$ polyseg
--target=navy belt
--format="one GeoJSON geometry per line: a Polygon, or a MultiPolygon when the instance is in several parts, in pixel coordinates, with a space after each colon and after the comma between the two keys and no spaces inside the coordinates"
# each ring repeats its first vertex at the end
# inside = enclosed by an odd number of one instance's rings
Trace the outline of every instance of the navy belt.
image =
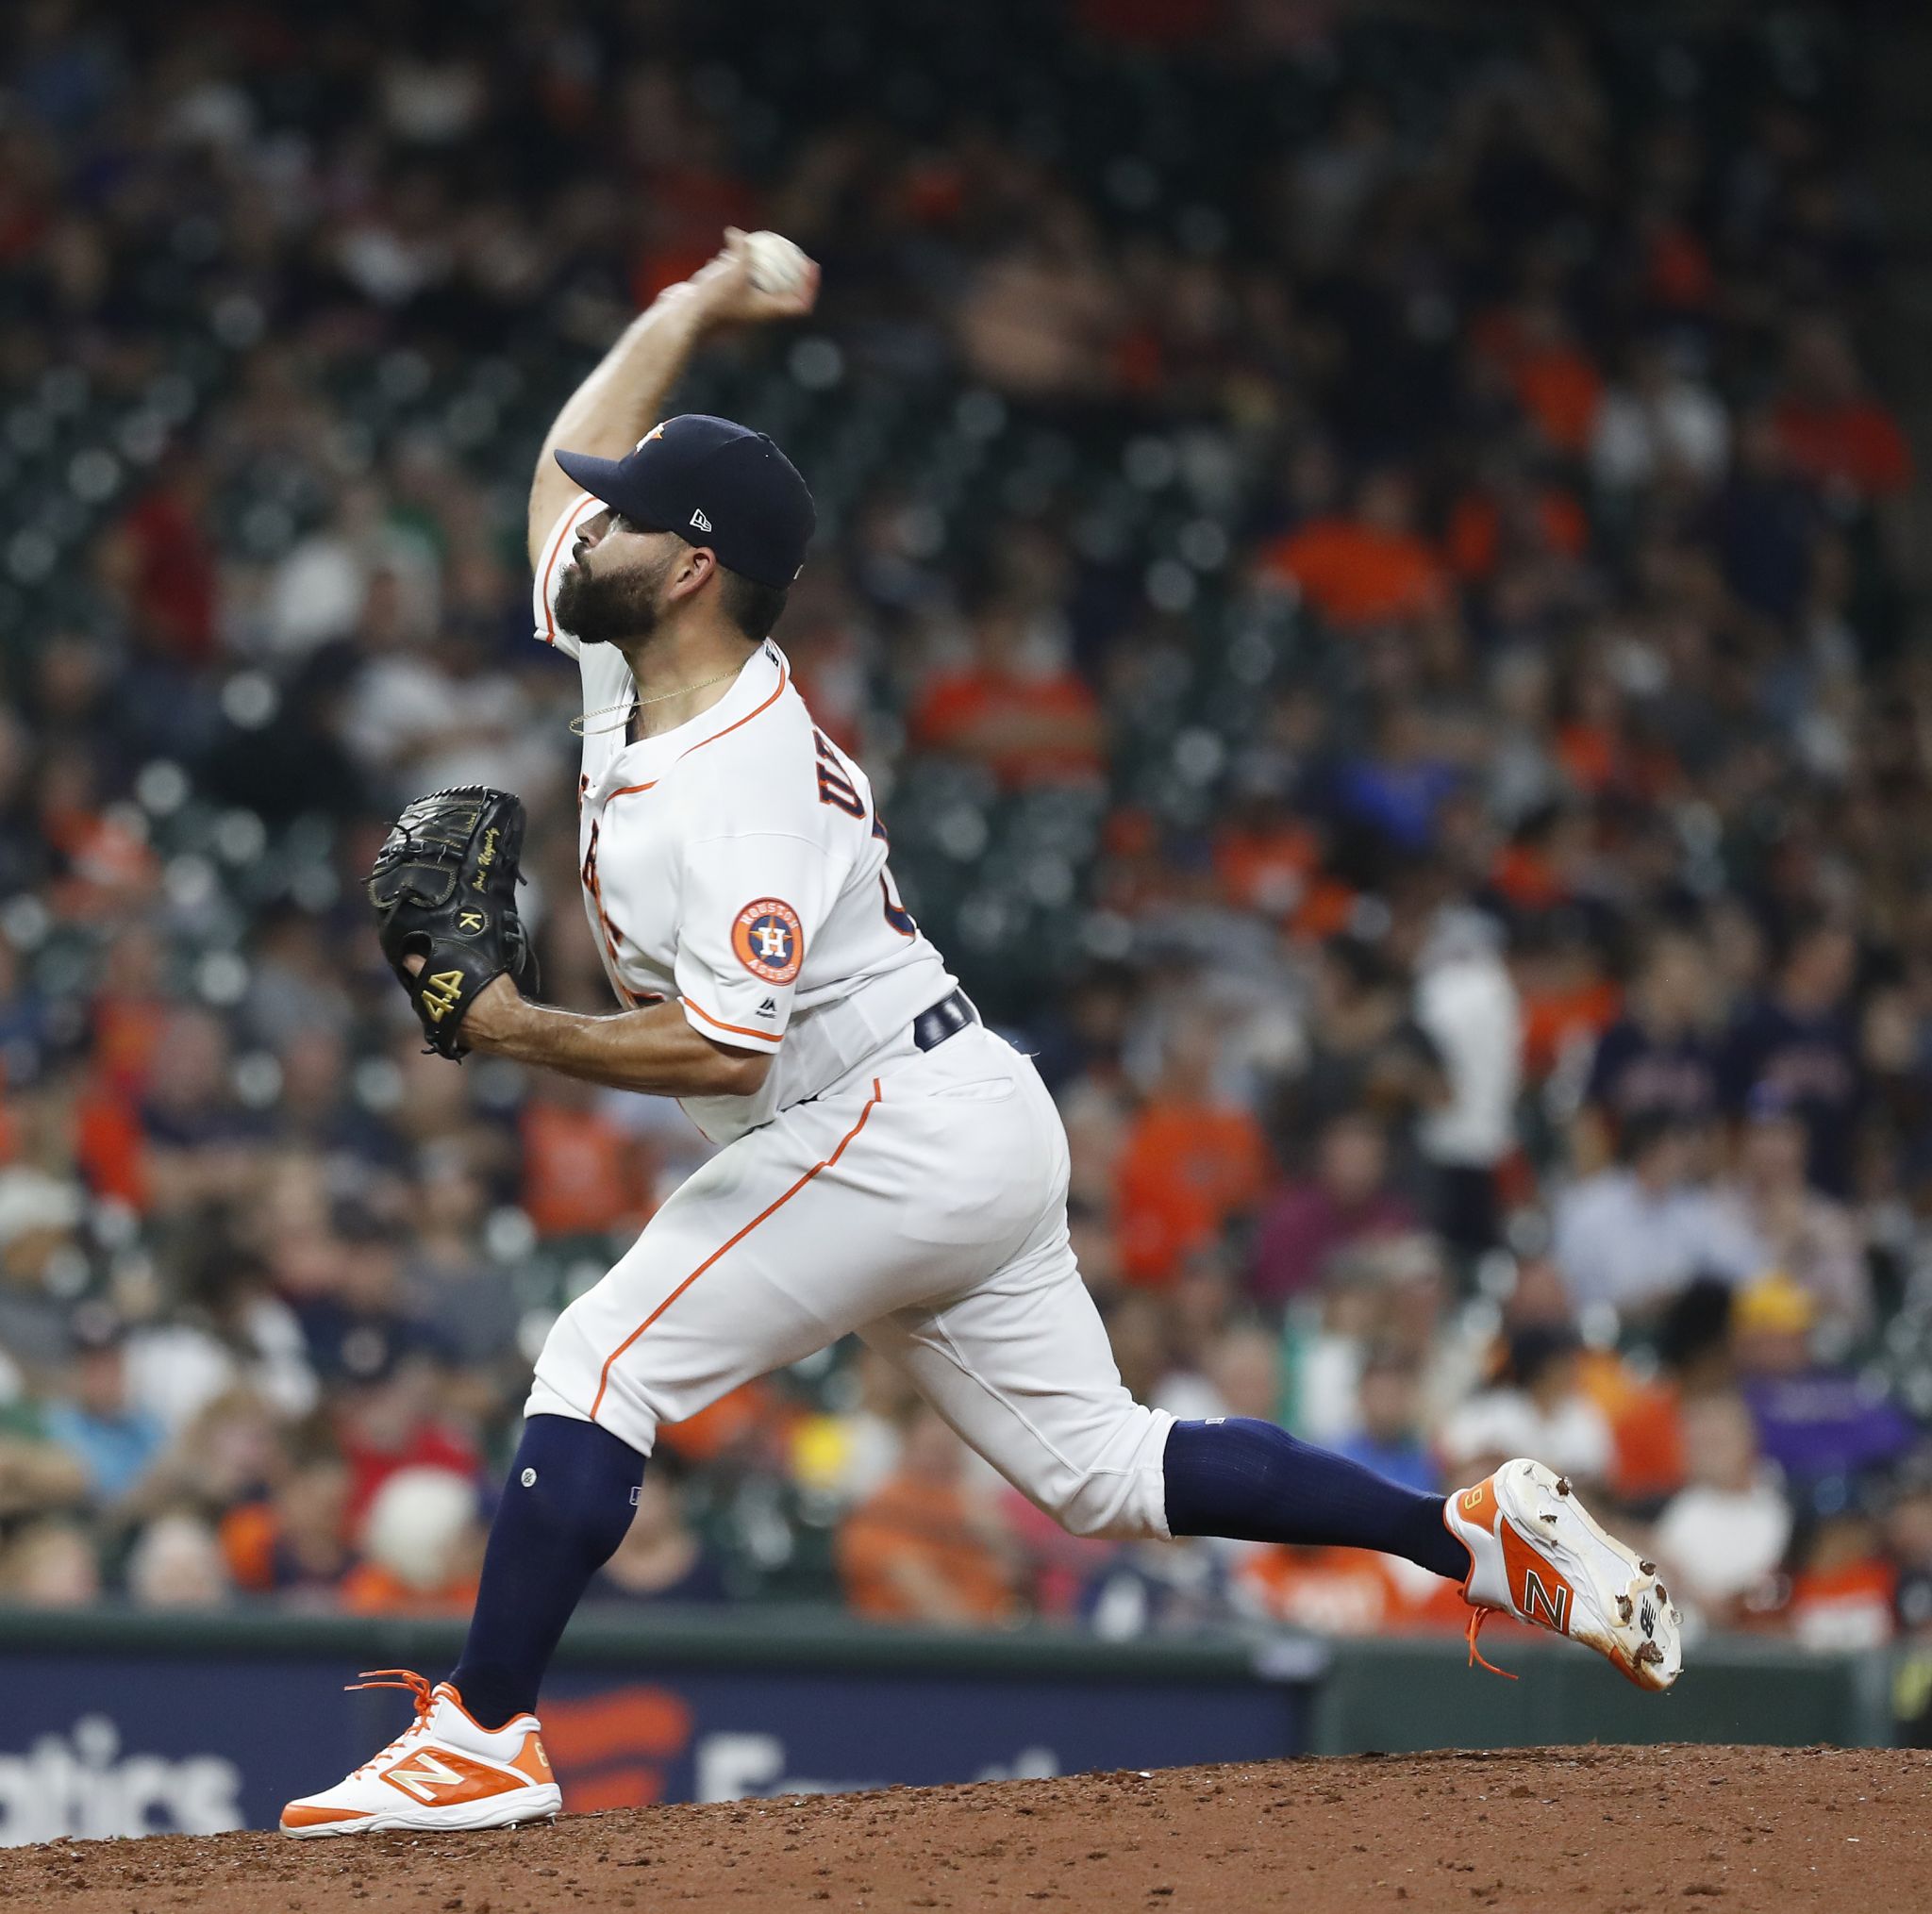
{"type": "Polygon", "coordinates": [[[912,1023],[912,1039],[921,1051],[930,1051],[961,1030],[980,1021],[974,1008],[963,991],[957,990],[921,1013],[912,1023]]]}

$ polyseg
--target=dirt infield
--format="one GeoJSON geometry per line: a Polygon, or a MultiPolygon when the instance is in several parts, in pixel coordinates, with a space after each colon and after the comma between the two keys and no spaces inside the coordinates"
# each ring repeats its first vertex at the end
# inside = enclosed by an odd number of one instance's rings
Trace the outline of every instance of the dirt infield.
{"type": "Polygon", "coordinates": [[[1932,1908],[1932,1753],[1674,1747],[1473,1753],[1228,1766],[580,1815],[545,1829],[427,1839],[400,1836],[296,1843],[262,1834],[56,1844],[0,1853],[0,1907],[64,1914],[138,1914],[192,1906],[211,1914],[361,1914],[395,1907],[437,1914],[518,1914],[526,1909],[1049,1909],[1071,1914],[1291,1907],[1303,1914],[1381,1908],[1626,1914],[1665,1907],[1904,1914],[1932,1908]]]}

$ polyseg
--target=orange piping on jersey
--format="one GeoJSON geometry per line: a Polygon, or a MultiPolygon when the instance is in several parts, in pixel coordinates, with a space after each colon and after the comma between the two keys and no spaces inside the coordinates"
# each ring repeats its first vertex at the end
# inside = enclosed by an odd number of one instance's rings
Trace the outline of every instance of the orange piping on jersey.
{"type": "Polygon", "coordinates": [[[653,1311],[605,1360],[590,1418],[594,1423],[604,1398],[612,1366],[692,1283],[824,1171],[835,1165],[848,1145],[862,1130],[873,1109],[882,1099],[881,1080],[874,1079],[873,1092],[855,1123],[828,1157],[806,1172],[788,1190],[717,1249],[674,1289],[653,1311]]]}
{"type": "Polygon", "coordinates": [[[782,1041],[779,1034],[756,1030],[731,1024],[713,1016],[687,995],[682,1000],[686,1007],[718,1029],[733,1034],[755,1039],[760,1041],[775,1045],[782,1041]]]}
{"type": "MultiPolygon", "coordinates": [[[[675,762],[747,724],[769,708],[782,694],[788,683],[788,674],[781,666],[778,684],[763,702],[744,716],[688,748],[675,762]]],[[[652,790],[659,780],[651,781],[613,791],[607,799],[607,804],[624,795],[640,793],[652,790]]]]}
{"type": "Polygon", "coordinates": [[[778,682],[772,693],[749,713],[691,747],[691,751],[680,755],[680,758],[728,734],[758,717],[781,696],[789,680],[787,672],[780,666],[778,682]]]}

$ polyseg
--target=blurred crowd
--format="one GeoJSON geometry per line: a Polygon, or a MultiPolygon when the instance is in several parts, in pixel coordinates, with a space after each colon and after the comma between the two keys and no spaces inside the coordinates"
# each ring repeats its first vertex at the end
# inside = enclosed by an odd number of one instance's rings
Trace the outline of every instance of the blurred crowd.
{"type": "MultiPolygon", "coordinates": [[[[824,537],[779,631],[820,720],[873,767],[891,815],[942,771],[963,793],[900,876],[921,914],[970,880],[1001,805],[1074,821],[1037,887],[1062,934],[945,939],[964,983],[1046,1072],[1073,1135],[1074,1235],[1130,1386],[1180,1415],[1267,1415],[1417,1485],[1452,1486],[1524,1451],[1567,1471],[1651,1548],[1699,1621],[1838,1646],[1932,1634],[1931,692],[1904,530],[1913,458],[1869,366],[1883,227],[1862,175],[1858,50],[1831,8],[1724,30],[1460,31],[1318,3],[1017,8],[1004,38],[941,7],[805,9],[498,4],[491,31],[426,5],[126,9],[27,0],[9,17],[0,98],[0,481],[9,506],[0,762],[0,1597],[461,1609],[534,1347],[705,1149],[673,1107],[423,1055],[364,923],[358,879],[400,800],[454,781],[521,791],[548,994],[596,1008],[601,974],[575,894],[575,674],[530,641],[522,499],[547,415],[626,313],[703,260],[725,222],[787,230],[825,262],[825,301],[802,339],[723,341],[695,391],[776,430],[823,493],[824,537]],[[941,437],[899,427],[904,392],[938,394],[941,437]]],[[[1245,1616],[1345,1631],[1455,1623],[1447,1586],[1347,1552],[1073,1544],[985,1473],[888,1370],[841,1348],[672,1429],[600,1601],[841,1597],[863,1616],[996,1623],[1048,1613],[1120,1635],[1245,1616]]]]}

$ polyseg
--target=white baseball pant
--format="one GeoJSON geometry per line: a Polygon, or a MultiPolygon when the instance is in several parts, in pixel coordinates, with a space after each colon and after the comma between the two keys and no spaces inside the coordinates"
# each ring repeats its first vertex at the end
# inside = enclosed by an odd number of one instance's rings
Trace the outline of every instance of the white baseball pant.
{"type": "Polygon", "coordinates": [[[1029,1499],[1080,1537],[1167,1537],[1162,1457],[1172,1417],[1135,1403],[1121,1380],[1103,1324],[1078,1273],[1067,1231],[1068,1149],[1057,1108],[1029,1059],[977,1024],[924,1053],[910,1043],[724,1147],[674,1193],[610,1273],[563,1312],[541,1353],[525,1411],[588,1419],[649,1455],[659,1423],[683,1421],[747,1380],[794,1361],[854,1331],[899,1366],[950,1426],[1029,1499]]]}

